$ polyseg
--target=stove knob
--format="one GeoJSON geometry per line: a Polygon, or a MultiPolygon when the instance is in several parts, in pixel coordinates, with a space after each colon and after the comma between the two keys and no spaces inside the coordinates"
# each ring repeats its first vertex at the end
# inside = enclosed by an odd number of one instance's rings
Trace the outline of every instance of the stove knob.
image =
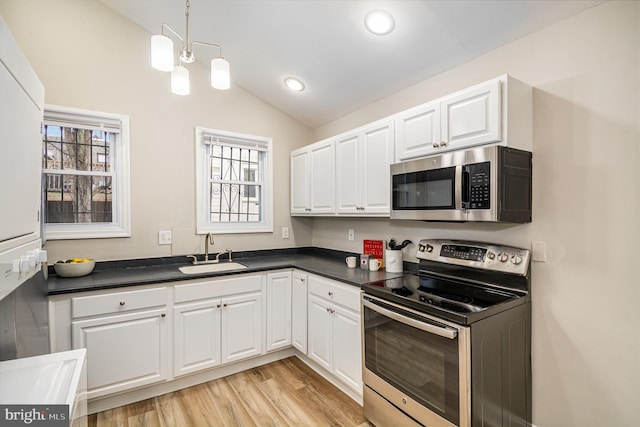
{"type": "Polygon", "coordinates": [[[516,265],[517,265],[521,264],[522,260],[522,257],[518,255],[513,255],[511,259],[512,263],[516,265]]]}
{"type": "Polygon", "coordinates": [[[434,246],[428,245],[427,246],[427,252],[432,252],[434,248],[432,247],[434,246]]]}
{"type": "Polygon", "coordinates": [[[498,254],[498,260],[501,262],[506,262],[509,258],[508,254],[501,252],[502,253],[498,254]]]}
{"type": "Polygon", "coordinates": [[[425,250],[425,246],[420,244],[418,248],[419,253],[420,252],[424,252],[425,250]]]}
{"type": "Polygon", "coordinates": [[[487,256],[490,260],[494,260],[495,258],[495,254],[493,252],[489,252],[488,251],[487,256]]]}

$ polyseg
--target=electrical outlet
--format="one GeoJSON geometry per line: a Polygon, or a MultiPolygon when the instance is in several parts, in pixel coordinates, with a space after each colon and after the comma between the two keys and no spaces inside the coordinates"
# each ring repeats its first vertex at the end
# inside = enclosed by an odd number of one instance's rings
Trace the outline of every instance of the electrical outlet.
{"type": "Polygon", "coordinates": [[[161,245],[171,245],[172,243],[172,232],[170,231],[159,231],[158,234],[158,244],[161,245]]]}
{"type": "Polygon", "coordinates": [[[289,228],[287,227],[282,227],[281,231],[281,235],[282,239],[288,239],[289,237],[289,228]]]}
{"type": "Polygon", "coordinates": [[[350,241],[354,241],[355,236],[354,229],[348,229],[348,240],[350,241]]]}
{"type": "Polygon", "coordinates": [[[532,261],[537,262],[547,262],[546,246],[546,242],[542,241],[532,241],[532,261]]]}

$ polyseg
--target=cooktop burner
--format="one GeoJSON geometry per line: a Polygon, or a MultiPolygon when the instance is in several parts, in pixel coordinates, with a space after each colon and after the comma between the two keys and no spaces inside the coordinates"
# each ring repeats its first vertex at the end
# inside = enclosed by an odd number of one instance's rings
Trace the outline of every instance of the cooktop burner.
{"type": "Polygon", "coordinates": [[[500,245],[452,240],[424,239],[419,242],[416,256],[419,260],[419,273],[367,284],[362,286],[365,292],[412,308],[419,311],[448,319],[461,324],[468,324],[529,301],[529,278],[530,250],[500,245]]]}
{"type": "Polygon", "coordinates": [[[423,273],[413,274],[403,277],[370,283],[364,286],[365,291],[384,297],[398,300],[402,303],[409,305],[421,311],[430,312],[462,323],[466,323],[470,314],[481,312],[485,310],[524,297],[520,292],[500,289],[496,289],[458,280],[442,278],[423,273]]]}

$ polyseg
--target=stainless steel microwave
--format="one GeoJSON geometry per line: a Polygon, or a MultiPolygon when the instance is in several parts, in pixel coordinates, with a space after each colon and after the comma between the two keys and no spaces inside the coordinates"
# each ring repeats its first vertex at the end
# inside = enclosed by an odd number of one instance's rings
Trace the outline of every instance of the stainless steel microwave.
{"type": "Polygon", "coordinates": [[[439,155],[391,165],[391,219],[462,222],[466,221],[489,222],[527,223],[532,221],[532,152],[500,146],[490,146],[447,153],[439,155]]]}

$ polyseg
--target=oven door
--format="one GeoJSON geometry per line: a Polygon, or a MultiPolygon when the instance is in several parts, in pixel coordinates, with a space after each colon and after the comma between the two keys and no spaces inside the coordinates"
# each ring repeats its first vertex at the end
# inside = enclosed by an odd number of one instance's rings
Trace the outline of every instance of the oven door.
{"type": "MultiPolygon", "coordinates": [[[[362,299],[363,357],[363,378],[365,385],[390,403],[387,411],[399,410],[420,423],[430,426],[470,426],[470,374],[469,329],[418,312],[364,293],[362,299]]],[[[364,404],[365,415],[377,412],[369,408],[366,397],[364,404]]]]}
{"type": "Polygon", "coordinates": [[[453,152],[434,157],[399,163],[391,165],[391,219],[466,221],[466,211],[463,207],[463,176],[464,152],[453,152]]]}

